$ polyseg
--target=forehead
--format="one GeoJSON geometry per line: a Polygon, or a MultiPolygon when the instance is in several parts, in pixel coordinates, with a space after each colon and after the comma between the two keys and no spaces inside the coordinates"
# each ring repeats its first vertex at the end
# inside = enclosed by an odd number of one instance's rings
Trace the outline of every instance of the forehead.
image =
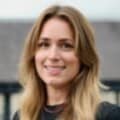
{"type": "Polygon", "coordinates": [[[55,37],[70,38],[71,39],[72,38],[73,40],[74,36],[73,38],[74,34],[73,36],[73,30],[67,21],[64,20],[59,18],[52,18],[48,20],[44,23],[44,24],[41,30],[40,37],[40,38],[43,37],[52,37],[57,38],[55,37]]]}

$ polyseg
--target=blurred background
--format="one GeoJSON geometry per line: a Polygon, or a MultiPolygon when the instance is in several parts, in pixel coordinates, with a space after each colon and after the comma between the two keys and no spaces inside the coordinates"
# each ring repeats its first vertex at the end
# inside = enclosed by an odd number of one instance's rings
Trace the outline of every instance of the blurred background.
{"type": "Polygon", "coordinates": [[[36,19],[44,9],[50,5],[54,4],[69,5],[73,6],[78,9],[86,16],[93,26],[95,32],[96,42],[101,61],[100,76],[100,80],[109,87],[106,89],[101,90],[102,99],[110,102],[119,105],[120,101],[119,93],[120,89],[120,7],[119,9],[120,4],[120,0],[94,0],[90,1],[86,0],[30,0],[18,0],[20,1],[14,0],[0,0],[0,120],[10,120],[12,117],[14,112],[18,109],[20,92],[20,86],[18,83],[18,69],[19,61],[24,42],[28,32],[36,19]]]}

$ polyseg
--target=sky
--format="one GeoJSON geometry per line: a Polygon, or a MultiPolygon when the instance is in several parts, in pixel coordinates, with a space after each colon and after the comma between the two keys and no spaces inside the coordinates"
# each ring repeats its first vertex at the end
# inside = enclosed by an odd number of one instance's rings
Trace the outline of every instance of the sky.
{"type": "Polygon", "coordinates": [[[120,0],[0,0],[0,19],[35,19],[38,15],[39,17],[40,12],[50,5],[53,4],[69,5],[73,6],[77,8],[86,16],[90,19],[92,20],[96,20],[113,21],[120,21],[120,0]]]}

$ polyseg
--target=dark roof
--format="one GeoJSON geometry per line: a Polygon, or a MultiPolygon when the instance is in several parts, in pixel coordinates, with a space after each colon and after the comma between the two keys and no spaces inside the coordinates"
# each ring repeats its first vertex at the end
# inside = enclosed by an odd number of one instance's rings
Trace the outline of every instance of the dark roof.
{"type": "MultiPolygon", "coordinates": [[[[0,81],[13,81],[17,80],[17,76],[18,76],[17,72],[18,70],[18,66],[19,60],[23,45],[25,37],[26,37],[33,23],[33,21],[24,22],[24,21],[10,21],[2,22],[1,20],[0,25],[0,81]]],[[[92,23],[95,30],[96,39],[97,45],[99,52],[101,60],[101,78],[120,78],[120,35],[120,23],[116,23],[108,22],[105,23],[101,22],[94,22],[92,23]]]]}

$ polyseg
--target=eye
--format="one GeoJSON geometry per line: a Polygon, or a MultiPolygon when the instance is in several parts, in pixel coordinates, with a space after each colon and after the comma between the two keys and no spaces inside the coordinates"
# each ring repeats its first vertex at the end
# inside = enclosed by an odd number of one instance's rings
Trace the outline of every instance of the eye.
{"type": "Polygon", "coordinates": [[[49,43],[47,42],[42,42],[38,43],[37,47],[40,48],[45,48],[49,47],[49,43]]]}
{"type": "Polygon", "coordinates": [[[66,50],[73,49],[75,47],[70,43],[62,43],[61,46],[61,48],[66,50]]]}

